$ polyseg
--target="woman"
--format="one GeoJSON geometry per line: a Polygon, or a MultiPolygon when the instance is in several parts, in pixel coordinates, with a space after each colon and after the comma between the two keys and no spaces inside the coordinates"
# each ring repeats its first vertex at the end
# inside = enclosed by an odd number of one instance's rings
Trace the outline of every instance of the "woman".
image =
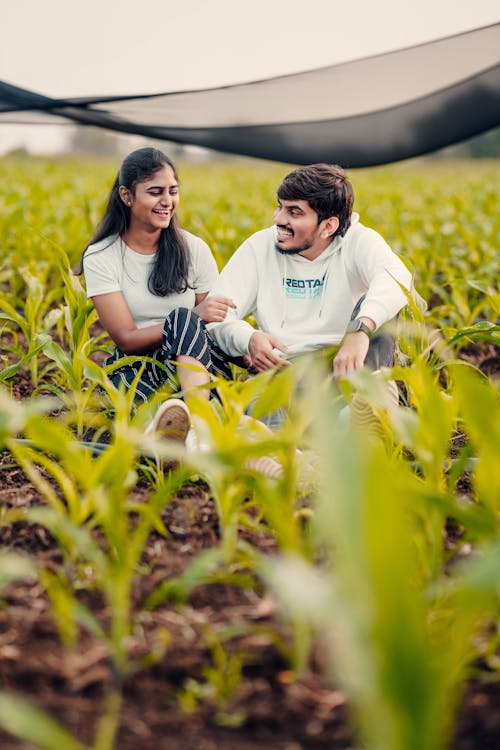
{"type": "MultiPolygon", "coordinates": [[[[155,147],[137,149],[126,157],[112,187],[105,213],[82,258],[88,296],[92,299],[101,323],[117,347],[105,364],[115,363],[125,356],[139,355],[135,363],[123,365],[109,374],[116,387],[122,382],[129,388],[143,365],[144,369],[135,387],[135,399],[146,401],[167,383],[174,392],[180,388],[185,395],[209,382],[211,373],[231,378],[231,370],[226,358],[207,333],[205,323],[222,321],[233,302],[225,297],[206,297],[218,274],[216,263],[207,244],[203,240],[180,228],[175,212],[179,203],[179,184],[175,166],[169,158],[155,147]],[[141,358],[141,354],[160,362],[163,367],[141,358]]],[[[161,405],[150,427],[183,440],[189,427],[189,409],[178,399],[170,399],[161,405]]]]}

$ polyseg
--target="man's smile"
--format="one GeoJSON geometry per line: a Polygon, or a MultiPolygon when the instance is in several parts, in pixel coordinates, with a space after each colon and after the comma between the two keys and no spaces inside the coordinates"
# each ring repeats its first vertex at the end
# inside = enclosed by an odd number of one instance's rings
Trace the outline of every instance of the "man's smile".
{"type": "Polygon", "coordinates": [[[277,225],[277,237],[278,241],[283,241],[288,239],[294,236],[294,233],[292,229],[281,225],[277,225]]]}

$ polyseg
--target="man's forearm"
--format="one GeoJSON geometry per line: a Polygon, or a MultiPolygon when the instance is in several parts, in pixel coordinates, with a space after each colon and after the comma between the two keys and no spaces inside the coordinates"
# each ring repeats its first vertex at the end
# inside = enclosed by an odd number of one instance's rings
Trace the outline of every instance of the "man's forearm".
{"type": "Polygon", "coordinates": [[[248,354],[248,345],[251,337],[256,331],[250,324],[243,320],[233,320],[220,323],[209,324],[207,328],[221,350],[230,356],[242,356],[248,354]]]}

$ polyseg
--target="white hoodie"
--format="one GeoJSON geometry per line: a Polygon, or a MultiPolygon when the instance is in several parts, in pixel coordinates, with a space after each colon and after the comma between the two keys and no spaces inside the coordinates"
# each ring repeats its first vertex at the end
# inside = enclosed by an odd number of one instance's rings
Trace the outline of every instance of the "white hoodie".
{"type": "Polygon", "coordinates": [[[343,237],[335,237],[331,244],[314,260],[279,252],[276,248],[276,226],[255,233],[241,245],[228,262],[211,292],[211,296],[224,296],[234,300],[237,309],[229,309],[224,322],[207,326],[220,348],[230,356],[248,354],[248,342],[256,329],[242,319],[253,313],[260,330],[275,336],[284,343],[290,352],[298,353],[338,343],[342,340],[356,302],[366,293],[358,315],[372,319],[377,328],[394,317],[408,300],[397,282],[410,290],[411,274],[379,234],[361,224],[358,215],[354,213],[349,228],[343,237]]]}

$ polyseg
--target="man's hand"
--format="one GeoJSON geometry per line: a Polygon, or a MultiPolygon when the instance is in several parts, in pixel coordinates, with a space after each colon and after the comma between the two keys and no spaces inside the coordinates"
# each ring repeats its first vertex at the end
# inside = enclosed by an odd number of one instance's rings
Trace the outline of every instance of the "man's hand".
{"type": "Polygon", "coordinates": [[[228,308],[235,308],[236,306],[232,299],[221,297],[214,297],[206,296],[203,300],[192,309],[203,320],[208,323],[224,321],[228,308]]]}
{"type": "Polygon", "coordinates": [[[276,349],[284,353],[288,352],[285,345],[275,337],[260,331],[256,331],[251,337],[249,343],[249,355],[251,362],[251,367],[258,372],[262,372],[271,369],[282,366],[289,363],[272,350],[276,349]]]}
{"type": "MultiPolygon", "coordinates": [[[[363,330],[346,333],[339,349],[333,360],[333,371],[335,377],[341,377],[363,367],[368,352],[369,344],[369,337],[363,330]]],[[[375,322],[371,318],[363,317],[358,318],[373,332],[376,326],[375,322]]]]}
{"type": "Polygon", "coordinates": [[[369,338],[363,331],[346,334],[340,347],[333,360],[333,368],[334,376],[339,377],[343,376],[363,367],[369,346],[369,338]]]}

